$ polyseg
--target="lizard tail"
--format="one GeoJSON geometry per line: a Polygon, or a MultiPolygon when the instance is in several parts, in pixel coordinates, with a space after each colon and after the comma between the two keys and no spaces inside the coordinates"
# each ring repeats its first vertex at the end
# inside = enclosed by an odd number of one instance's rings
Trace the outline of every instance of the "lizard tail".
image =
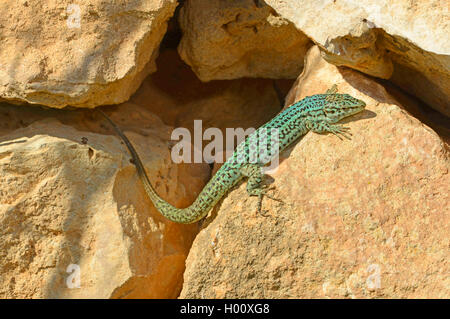
{"type": "Polygon", "coordinates": [[[177,208],[173,206],[158,195],[152,186],[149,180],[143,165],[135,149],[127,137],[115,123],[101,110],[97,108],[96,110],[109,122],[117,133],[125,143],[132,157],[137,170],[138,175],[143,184],[144,188],[146,192],[157,209],[162,215],[172,221],[180,223],[192,223],[200,219],[195,216],[189,207],[182,209],[177,208]]]}

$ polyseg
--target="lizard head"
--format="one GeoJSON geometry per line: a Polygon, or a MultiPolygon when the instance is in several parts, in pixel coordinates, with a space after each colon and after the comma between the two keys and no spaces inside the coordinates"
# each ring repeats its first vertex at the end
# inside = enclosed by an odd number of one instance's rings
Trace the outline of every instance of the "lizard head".
{"type": "Polygon", "coordinates": [[[324,94],[323,97],[324,98],[322,110],[327,118],[329,123],[335,123],[344,118],[360,112],[365,108],[366,104],[364,101],[357,99],[353,97],[348,94],[324,94]]]}

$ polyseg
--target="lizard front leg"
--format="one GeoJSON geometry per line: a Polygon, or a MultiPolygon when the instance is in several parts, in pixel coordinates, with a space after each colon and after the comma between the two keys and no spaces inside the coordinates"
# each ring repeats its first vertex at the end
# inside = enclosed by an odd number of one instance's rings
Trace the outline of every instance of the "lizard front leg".
{"type": "Polygon", "coordinates": [[[340,124],[331,124],[324,121],[318,122],[307,121],[306,124],[307,128],[312,131],[316,133],[322,134],[325,133],[331,133],[335,135],[342,140],[342,139],[339,135],[339,134],[350,140],[352,134],[348,131],[351,129],[340,124]]]}
{"type": "Polygon", "coordinates": [[[326,91],[325,94],[336,94],[338,92],[337,85],[338,84],[333,84],[331,88],[326,91]]]}

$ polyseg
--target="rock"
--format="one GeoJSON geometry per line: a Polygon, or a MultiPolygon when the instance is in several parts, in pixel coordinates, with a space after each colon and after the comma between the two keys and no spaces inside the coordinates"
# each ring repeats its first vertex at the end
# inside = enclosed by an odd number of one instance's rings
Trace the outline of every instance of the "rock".
{"type": "Polygon", "coordinates": [[[262,205],[268,217],[256,214],[257,198],[247,196],[245,182],[228,194],[212,213],[194,242],[186,262],[183,289],[179,298],[448,298],[450,294],[448,257],[449,235],[449,155],[444,143],[435,132],[410,115],[380,84],[351,69],[331,65],[321,58],[318,47],[314,47],[308,54],[305,70],[288,97],[287,103],[324,91],[337,82],[339,90],[367,102],[366,110],[344,121],[353,134],[352,140],[340,140],[332,134],[321,135],[310,133],[282,154],[280,167],[272,174],[275,188],[271,195],[283,200],[284,204],[265,198],[262,205]]]}
{"type": "MultiPolygon", "coordinates": [[[[185,258],[199,227],[173,224],[156,212],[144,191],[125,147],[120,144],[111,127],[92,110],[80,109],[72,110],[44,109],[26,106],[17,107],[0,103],[0,223],[0,257],[0,297],[9,298],[63,298],[176,298],[181,289],[185,258]],[[81,266],[81,289],[68,289],[66,281],[73,274],[65,272],[71,263],[81,266]],[[33,255],[33,262],[19,260],[20,255],[33,255]],[[13,217],[22,218],[24,222],[15,225],[13,217]],[[18,235],[20,240],[4,239],[18,235]],[[17,228],[22,224],[28,225],[22,229],[17,228]]],[[[177,207],[185,207],[192,203],[210,176],[210,168],[204,164],[173,164],[170,155],[170,137],[173,127],[187,127],[193,134],[193,119],[203,119],[203,129],[217,127],[224,132],[227,127],[258,127],[276,114],[281,109],[271,80],[247,79],[202,83],[180,59],[175,50],[163,50],[158,59],[158,71],[148,77],[130,101],[105,110],[126,133],[136,147],[159,194],[177,207]]]]}
{"type": "Polygon", "coordinates": [[[405,0],[392,2],[387,0],[366,0],[356,1],[350,0],[326,1],[266,0],[267,4],[274,8],[280,16],[290,21],[323,49],[325,59],[333,64],[347,66],[376,77],[388,79],[410,93],[418,97],[440,112],[450,116],[450,45],[448,39],[450,32],[450,21],[448,17],[448,0],[416,1],[405,0]]]}
{"type": "Polygon", "coordinates": [[[247,79],[227,80],[220,80],[204,83],[197,78],[190,67],[185,64],[175,50],[163,50],[158,59],[158,71],[146,78],[135,94],[131,97],[130,102],[149,110],[161,117],[164,122],[172,126],[193,127],[193,119],[202,119],[205,127],[217,127],[221,128],[257,125],[261,125],[276,115],[282,107],[276,93],[275,83],[281,87],[287,83],[287,89],[282,88],[285,95],[294,82],[294,80],[247,79]]]}
{"type": "MultiPolygon", "coordinates": [[[[170,222],[157,212],[148,198],[124,147],[116,136],[92,133],[108,125],[98,117],[81,119],[82,125],[95,126],[89,132],[61,124],[57,119],[50,119],[49,114],[56,114],[56,110],[45,110],[23,106],[22,116],[26,111],[34,116],[47,118],[15,130],[2,129],[0,139],[0,298],[176,298],[181,288],[185,259],[193,239],[198,230],[197,225],[183,225],[170,222]]],[[[168,140],[170,129],[155,116],[141,112],[151,125],[151,129],[140,128],[147,133],[145,137],[127,130],[127,134],[137,149],[152,181],[160,195],[178,207],[188,206],[202,189],[209,175],[208,165],[176,165],[171,161],[168,140]]],[[[8,121],[14,124],[16,107],[1,106],[0,111],[1,123],[8,121]]],[[[72,123],[79,120],[77,112],[59,111],[59,116],[71,118],[72,123]]],[[[116,111],[110,116],[120,124],[121,113],[116,111]]],[[[134,114],[133,105],[125,106],[129,113],[134,114]]]]}
{"type": "Polygon", "coordinates": [[[122,0],[111,3],[98,0],[85,0],[74,3],[68,0],[56,1],[27,0],[27,1],[5,0],[0,2],[0,37],[2,45],[0,52],[0,99],[16,102],[25,102],[59,108],[69,105],[77,107],[91,107],[107,104],[116,104],[126,101],[147,75],[155,70],[155,59],[158,53],[159,44],[166,30],[167,21],[172,15],[177,4],[176,0],[158,1],[160,0],[130,1],[122,0]]]}
{"type": "MultiPolygon", "coordinates": [[[[187,65],[181,61],[176,51],[172,50],[163,50],[158,60],[158,71],[145,79],[135,95],[130,99],[131,103],[160,116],[163,121],[170,126],[187,128],[191,133],[192,140],[194,136],[194,120],[201,120],[201,126],[204,131],[210,128],[218,128],[225,137],[227,128],[257,128],[275,116],[281,108],[274,86],[274,80],[262,79],[244,79],[213,81],[206,83],[201,82],[187,65]]],[[[291,86],[293,81],[292,80],[276,81],[282,92],[284,84],[279,82],[286,82],[291,86]]],[[[212,141],[203,139],[203,147],[212,141]]],[[[225,147],[227,142],[225,138],[223,143],[225,147]]]]}
{"type": "Polygon", "coordinates": [[[219,0],[191,0],[185,2],[179,17],[180,25],[183,31],[183,36],[178,49],[180,55],[185,62],[190,65],[198,77],[203,81],[222,79],[233,79],[245,77],[257,77],[278,79],[285,78],[296,78],[300,73],[303,66],[303,58],[307,50],[311,45],[311,41],[291,23],[280,16],[262,1],[242,0],[223,1],[219,0]]]}

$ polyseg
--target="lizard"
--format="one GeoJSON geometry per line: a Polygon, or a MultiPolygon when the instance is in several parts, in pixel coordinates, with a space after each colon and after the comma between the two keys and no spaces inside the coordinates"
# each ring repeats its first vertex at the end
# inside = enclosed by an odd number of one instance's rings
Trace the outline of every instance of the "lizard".
{"type": "MultiPolygon", "coordinates": [[[[231,188],[244,178],[248,178],[246,190],[250,196],[258,196],[258,212],[261,212],[261,203],[264,196],[274,199],[268,195],[266,185],[262,185],[264,175],[262,169],[273,157],[309,131],[321,134],[331,133],[342,139],[339,135],[349,139],[351,135],[348,128],[336,123],[342,119],[362,111],[367,104],[363,101],[355,98],[348,94],[337,93],[336,83],[323,94],[312,95],[292,104],[271,120],[256,130],[240,143],[232,154],[209,181],[191,205],[185,208],[176,208],[160,197],[152,186],[141,161],[134,147],[118,126],[102,111],[97,109],[106,119],[124,142],[130,153],[137,170],[137,174],[142,182],[146,192],[156,208],[162,215],[174,222],[186,224],[193,223],[203,218],[231,188]],[[252,145],[256,145],[259,137],[265,128],[267,133],[272,129],[278,129],[278,149],[272,152],[271,158],[254,163],[248,160],[252,145]]],[[[266,138],[270,138],[269,133],[266,138]]]]}

